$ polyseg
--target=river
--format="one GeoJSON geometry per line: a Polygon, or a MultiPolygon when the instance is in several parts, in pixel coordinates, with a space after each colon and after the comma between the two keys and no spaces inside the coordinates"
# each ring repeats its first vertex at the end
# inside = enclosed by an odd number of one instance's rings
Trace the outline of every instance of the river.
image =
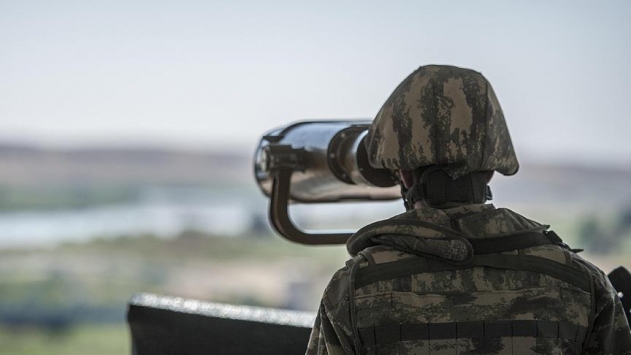
{"type": "MultiPolygon", "coordinates": [[[[45,246],[68,241],[85,241],[95,238],[110,238],[148,234],[166,238],[175,236],[184,231],[191,230],[228,237],[237,237],[248,233],[266,231],[268,201],[259,191],[246,189],[241,191],[194,188],[162,188],[147,188],[137,200],[115,205],[96,206],[80,209],[38,210],[29,210],[0,213],[0,248],[17,247],[45,246]]],[[[319,229],[324,225],[333,228],[358,228],[366,223],[401,212],[401,202],[387,203],[363,203],[315,205],[300,205],[291,207],[291,215],[300,226],[319,229]]]]}

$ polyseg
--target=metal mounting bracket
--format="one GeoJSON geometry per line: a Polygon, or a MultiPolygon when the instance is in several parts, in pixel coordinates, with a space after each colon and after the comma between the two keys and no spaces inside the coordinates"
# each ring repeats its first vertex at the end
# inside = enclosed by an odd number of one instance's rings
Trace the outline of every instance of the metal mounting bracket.
{"type": "Polygon", "coordinates": [[[269,218],[273,227],[280,235],[289,240],[298,243],[311,245],[344,244],[353,233],[334,232],[316,233],[306,232],[298,228],[290,218],[288,209],[290,185],[290,181],[293,170],[289,168],[280,168],[273,171],[272,192],[270,198],[269,218]]]}

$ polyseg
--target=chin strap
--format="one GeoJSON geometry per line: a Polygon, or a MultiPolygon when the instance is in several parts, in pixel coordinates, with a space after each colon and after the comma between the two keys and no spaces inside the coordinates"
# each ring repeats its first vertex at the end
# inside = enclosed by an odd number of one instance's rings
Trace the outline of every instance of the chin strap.
{"type": "MultiPolygon", "coordinates": [[[[408,196],[408,194],[411,190],[406,188],[401,181],[400,185],[401,191],[401,195],[403,198],[403,203],[406,210],[407,211],[411,211],[414,207],[414,202],[411,202],[411,200],[408,196]]],[[[413,187],[416,186],[415,184],[413,187]]]]}
{"type": "Polygon", "coordinates": [[[432,167],[427,169],[422,173],[418,182],[413,185],[410,189],[405,189],[402,185],[402,196],[404,196],[404,204],[407,210],[413,209],[415,203],[422,200],[431,206],[437,206],[444,205],[448,203],[483,203],[492,199],[492,194],[490,188],[487,184],[487,176],[485,172],[474,172],[454,180],[443,170],[439,167],[432,167]]]}

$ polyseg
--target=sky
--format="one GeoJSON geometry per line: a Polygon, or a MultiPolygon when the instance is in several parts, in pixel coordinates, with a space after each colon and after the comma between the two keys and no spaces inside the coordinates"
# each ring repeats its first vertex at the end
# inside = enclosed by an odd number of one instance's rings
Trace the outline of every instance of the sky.
{"type": "Polygon", "coordinates": [[[190,0],[168,1],[68,1],[0,0],[0,142],[35,144],[47,147],[71,147],[91,145],[162,146],[189,149],[223,148],[252,152],[265,132],[290,123],[308,119],[373,118],[398,83],[423,64],[450,64],[479,70],[491,81],[504,111],[519,159],[616,165],[631,168],[631,64],[631,1],[463,1],[201,1],[190,0]]]}

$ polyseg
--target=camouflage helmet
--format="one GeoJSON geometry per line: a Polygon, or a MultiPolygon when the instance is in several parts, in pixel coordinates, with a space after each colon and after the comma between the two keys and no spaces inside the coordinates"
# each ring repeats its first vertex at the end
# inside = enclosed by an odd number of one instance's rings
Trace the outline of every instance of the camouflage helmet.
{"type": "Polygon", "coordinates": [[[421,167],[433,165],[443,166],[449,175],[454,179],[475,171],[497,171],[505,175],[512,175],[516,173],[519,166],[504,117],[497,98],[490,84],[483,75],[473,70],[443,65],[429,65],[420,67],[406,78],[394,91],[384,104],[371,125],[365,141],[371,165],[376,168],[412,170],[421,167]]]}

